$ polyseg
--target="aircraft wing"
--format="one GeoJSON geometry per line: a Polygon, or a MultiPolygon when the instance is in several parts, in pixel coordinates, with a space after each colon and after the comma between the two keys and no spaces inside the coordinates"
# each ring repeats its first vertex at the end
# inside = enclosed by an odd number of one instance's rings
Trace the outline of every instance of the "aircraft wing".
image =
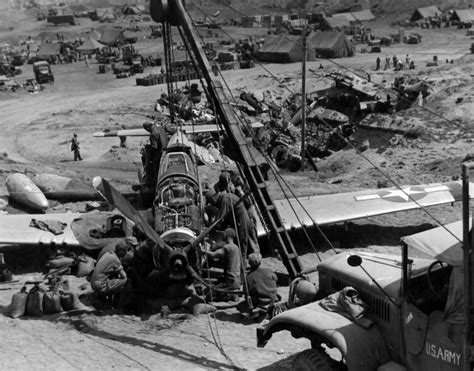
{"type": "MultiPolygon", "coordinates": [[[[274,202],[282,220],[285,230],[298,229],[304,226],[323,225],[353,220],[368,217],[415,209],[422,207],[451,203],[462,199],[462,185],[460,180],[451,182],[402,187],[403,191],[397,188],[390,188],[324,195],[309,196],[286,200],[275,200],[274,202]]],[[[265,232],[262,225],[257,225],[258,236],[263,236],[265,232]]],[[[469,184],[471,198],[474,198],[474,182],[469,184]]]]}
{"type": "MultiPolygon", "coordinates": [[[[92,133],[94,137],[107,137],[130,136],[149,136],[149,132],[142,128],[138,128],[136,129],[129,129],[109,131],[104,132],[104,131],[92,133]]],[[[214,124],[205,124],[203,125],[185,125],[180,128],[182,131],[188,134],[195,134],[200,133],[215,132],[219,131],[219,127],[214,124]]],[[[252,128],[257,129],[265,126],[261,123],[257,122],[251,124],[252,128]]]]}
{"type": "Polygon", "coordinates": [[[47,245],[70,246],[80,246],[79,242],[75,236],[71,228],[71,224],[73,220],[81,216],[81,213],[59,213],[57,214],[32,214],[0,215],[0,244],[9,244],[39,245],[43,244],[47,245]],[[50,232],[30,226],[32,219],[40,221],[59,221],[67,224],[62,234],[56,235],[50,232]]]}

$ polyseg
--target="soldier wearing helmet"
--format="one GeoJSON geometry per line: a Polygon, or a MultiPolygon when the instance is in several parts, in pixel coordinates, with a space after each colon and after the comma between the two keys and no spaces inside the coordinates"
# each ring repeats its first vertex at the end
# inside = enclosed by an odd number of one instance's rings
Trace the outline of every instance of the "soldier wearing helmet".
{"type": "MultiPolygon", "coordinates": [[[[206,251],[206,255],[210,262],[211,263],[221,262],[223,267],[223,276],[218,280],[218,284],[214,287],[220,290],[239,290],[241,282],[241,257],[239,249],[235,243],[236,233],[233,228],[227,228],[224,233],[224,239],[223,243],[217,244],[214,245],[215,251],[206,251]]],[[[230,300],[235,298],[235,295],[228,293],[219,293],[217,290],[213,295],[221,300],[230,300]]]]}

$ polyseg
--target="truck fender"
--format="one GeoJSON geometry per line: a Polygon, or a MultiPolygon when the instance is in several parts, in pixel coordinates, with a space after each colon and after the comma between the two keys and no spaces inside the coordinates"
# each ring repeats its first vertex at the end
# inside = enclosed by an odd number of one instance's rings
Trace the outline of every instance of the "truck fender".
{"type": "Polygon", "coordinates": [[[329,342],[340,350],[349,370],[373,370],[390,360],[387,346],[381,333],[375,324],[365,328],[336,312],[330,312],[322,308],[318,301],[283,312],[272,319],[267,325],[263,331],[257,331],[258,345],[263,347],[274,333],[285,330],[291,331],[293,336],[311,339],[318,338],[329,342]]]}

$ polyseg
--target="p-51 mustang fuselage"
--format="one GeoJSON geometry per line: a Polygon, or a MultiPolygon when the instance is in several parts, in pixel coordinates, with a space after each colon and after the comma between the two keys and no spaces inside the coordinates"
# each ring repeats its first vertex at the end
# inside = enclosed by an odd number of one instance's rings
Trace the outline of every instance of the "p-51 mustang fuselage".
{"type": "Polygon", "coordinates": [[[183,133],[179,132],[172,136],[165,151],[162,155],[158,172],[154,202],[153,203],[154,229],[173,250],[168,258],[171,270],[175,267],[176,279],[180,276],[179,271],[184,273],[187,265],[195,266],[199,259],[199,251],[189,251],[189,246],[204,229],[204,211],[201,188],[199,181],[196,161],[189,142],[183,133]]]}

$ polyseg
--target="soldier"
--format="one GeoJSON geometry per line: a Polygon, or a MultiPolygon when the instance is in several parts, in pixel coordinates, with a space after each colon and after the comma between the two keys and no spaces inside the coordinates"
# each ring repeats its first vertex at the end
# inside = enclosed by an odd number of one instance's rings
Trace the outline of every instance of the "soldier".
{"type": "Polygon", "coordinates": [[[378,56],[376,60],[376,70],[377,72],[380,68],[381,60],[379,56],[378,56]]]}
{"type": "MultiPolygon", "coordinates": [[[[126,141],[127,137],[125,136],[119,136],[120,142],[120,147],[122,148],[126,148],[126,141]]],[[[122,124],[121,127],[124,131],[126,128],[125,124],[122,124]]]]}
{"type": "Polygon", "coordinates": [[[223,220],[219,223],[225,227],[234,225],[234,214],[238,233],[239,240],[238,241],[240,245],[244,268],[246,268],[246,263],[249,240],[249,234],[251,227],[251,222],[247,211],[243,203],[244,202],[238,203],[239,197],[232,193],[222,192],[216,195],[212,190],[205,196],[209,205],[214,206],[217,210],[216,220],[223,217],[223,220]]]}
{"type": "Polygon", "coordinates": [[[75,152],[74,153],[74,161],[78,161],[77,160],[81,161],[83,160],[81,156],[80,151],[79,142],[77,138],[77,134],[75,132],[71,141],[71,151],[75,152]]]}
{"type": "Polygon", "coordinates": [[[106,295],[111,295],[119,293],[120,291],[125,285],[127,281],[127,276],[120,260],[127,252],[126,246],[122,243],[118,243],[114,252],[108,252],[101,257],[97,263],[91,278],[91,287],[97,292],[106,295]]]}
{"type": "Polygon", "coordinates": [[[161,156],[166,147],[168,143],[168,137],[163,126],[158,124],[159,125],[149,122],[143,124],[144,129],[148,131],[150,134],[149,138],[150,142],[150,151],[145,151],[144,158],[145,174],[146,180],[144,183],[150,184],[154,184],[158,171],[159,164],[161,159],[161,156]]]}
{"type": "Polygon", "coordinates": [[[390,59],[388,55],[386,55],[385,62],[384,70],[386,70],[390,68],[390,59]]]}
{"type": "Polygon", "coordinates": [[[256,306],[266,306],[274,303],[280,300],[277,290],[277,276],[271,269],[262,267],[261,262],[262,256],[258,253],[253,253],[249,255],[249,263],[251,271],[247,276],[247,283],[250,297],[252,298],[252,303],[256,306]]]}
{"type": "MultiPolygon", "coordinates": [[[[216,245],[217,249],[214,251],[206,251],[206,256],[212,261],[219,260],[223,262],[224,273],[221,281],[214,287],[223,290],[239,290],[241,282],[241,257],[239,253],[239,249],[235,243],[236,233],[233,228],[227,228],[224,233],[224,245],[216,245]]],[[[226,300],[233,299],[232,294],[226,294],[216,292],[216,296],[221,300],[226,300]]]]}

